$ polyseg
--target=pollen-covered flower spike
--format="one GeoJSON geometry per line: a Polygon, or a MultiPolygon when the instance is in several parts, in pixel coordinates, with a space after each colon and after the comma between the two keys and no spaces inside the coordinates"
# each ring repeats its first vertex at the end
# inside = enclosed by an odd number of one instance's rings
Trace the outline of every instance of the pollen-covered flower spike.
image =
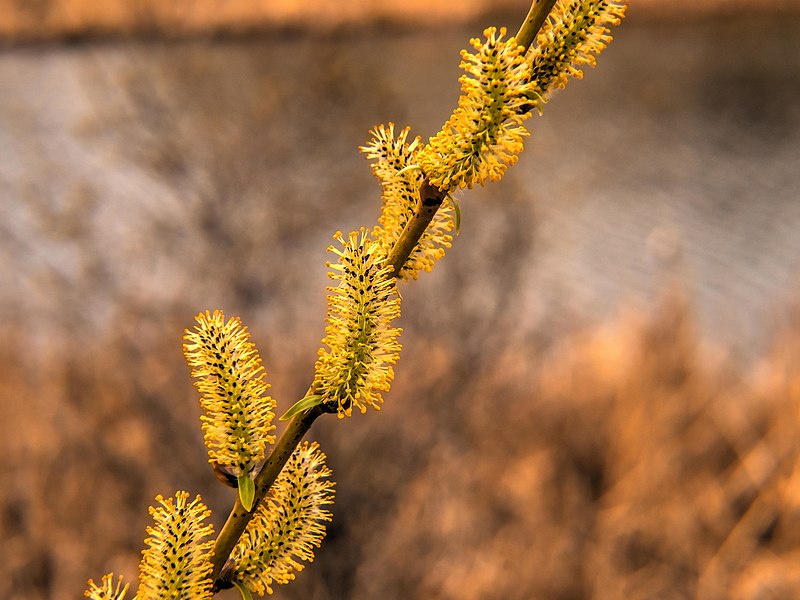
{"type": "Polygon", "coordinates": [[[320,349],[315,368],[315,377],[312,388],[326,406],[337,411],[339,418],[351,415],[354,405],[364,413],[368,405],[378,409],[383,401],[381,393],[389,390],[394,375],[392,366],[399,359],[400,345],[397,339],[401,330],[392,326],[391,321],[400,315],[400,300],[396,293],[396,284],[390,268],[384,264],[385,256],[379,243],[370,239],[364,229],[359,232],[351,232],[346,240],[339,232],[334,237],[342,247],[330,246],[329,250],[340,257],[336,264],[327,263],[332,270],[328,276],[339,284],[329,288],[326,335],[323,342],[329,349],[320,349]]]}
{"type": "MultiPolygon", "coordinates": [[[[388,254],[400,236],[409,219],[413,216],[419,200],[419,191],[423,178],[422,170],[416,165],[419,137],[408,143],[409,128],[402,129],[395,138],[394,123],[387,126],[381,125],[371,131],[372,138],[361,150],[372,162],[372,169],[382,186],[382,206],[378,224],[371,233],[381,245],[383,252],[388,254]]],[[[452,203],[446,201],[436,213],[398,274],[400,279],[416,279],[420,271],[431,271],[435,262],[444,256],[446,249],[451,247],[454,224],[454,208],[452,203]]]]}
{"type": "Polygon", "coordinates": [[[160,600],[168,598],[190,598],[194,600],[201,600],[212,597],[211,565],[213,525],[202,523],[211,513],[198,496],[190,502],[188,492],[178,491],[174,500],[156,496],[159,507],[149,507],[155,524],[147,528],[146,546],[139,568],[140,585],[136,596],[137,600],[160,600]]]}
{"type": "Polygon", "coordinates": [[[265,373],[255,345],[249,341],[249,333],[237,317],[226,321],[222,311],[206,312],[196,316],[197,325],[194,331],[185,331],[184,355],[195,379],[195,386],[201,395],[200,404],[205,413],[201,418],[205,441],[211,463],[238,478],[240,494],[243,503],[249,511],[252,506],[254,469],[265,456],[267,444],[275,443],[272,421],[274,417],[275,401],[265,394],[269,386],[264,380],[265,373]]]}
{"type": "Polygon", "coordinates": [[[610,26],[619,24],[625,13],[625,3],[613,0],[558,0],[537,37],[536,46],[531,52],[532,68],[531,77],[538,93],[542,96],[553,89],[565,87],[570,77],[581,78],[583,73],[580,67],[584,65],[596,66],[596,57],[611,41],[610,26]]]}
{"type": "Polygon", "coordinates": [[[120,575],[115,584],[113,572],[103,576],[99,587],[91,578],[88,582],[88,589],[84,592],[84,596],[93,600],[124,600],[128,590],[129,584],[122,585],[122,578],[120,575]]]}
{"type": "Polygon", "coordinates": [[[504,40],[505,29],[488,28],[484,32],[486,40],[472,39],[471,43],[476,52],[462,51],[461,68],[466,72],[460,79],[462,93],[457,107],[442,129],[418,155],[419,164],[432,185],[442,190],[469,187],[500,179],[509,165],[514,164],[523,148],[523,138],[529,134],[521,123],[531,115],[526,110],[535,94],[530,78],[530,64],[525,57],[525,49],[517,44],[513,37],[504,40]]]}
{"type": "Polygon", "coordinates": [[[300,561],[313,561],[313,549],[319,547],[325,534],[325,522],[331,521],[331,513],[323,507],[333,503],[334,483],[328,479],[332,473],[325,465],[325,455],[320,451],[317,443],[305,442],[297,447],[278,477],[265,500],[259,506],[232,554],[236,565],[232,582],[258,594],[273,593],[272,584],[288,584],[304,566],[300,561]]]}

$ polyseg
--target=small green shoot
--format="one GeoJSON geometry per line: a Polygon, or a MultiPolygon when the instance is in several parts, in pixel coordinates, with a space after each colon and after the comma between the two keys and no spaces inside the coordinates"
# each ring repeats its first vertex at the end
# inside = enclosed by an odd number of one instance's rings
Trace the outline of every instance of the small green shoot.
{"type": "Polygon", "coordinates": [[[297,414],[321,404],[322,396],[318,395],[311,395],[303,398],[296,403],[285,413],[278,419],[281,421],[288,421],[297,414]]]}
{"type": "Polygon", "coordinates": [[[255,485],[254,480],[249,476],[251,475],[245,473],[239,476],[237,480],[240,500],[245,509],[249,512],[252,510],[255,496],[255,485]]]}

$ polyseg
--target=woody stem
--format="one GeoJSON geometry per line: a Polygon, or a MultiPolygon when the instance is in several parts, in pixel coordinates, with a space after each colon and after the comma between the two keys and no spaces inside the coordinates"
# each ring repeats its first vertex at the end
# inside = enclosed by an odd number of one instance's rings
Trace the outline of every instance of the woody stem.
{"type": "Polygon", "coordinates": [[[557,0],[533,0],[531,7],[523,23],[515,37],[518,44],[522,46],[527,50],[531,46],[539,31],[544,24],[547,17],[557,0]]]}

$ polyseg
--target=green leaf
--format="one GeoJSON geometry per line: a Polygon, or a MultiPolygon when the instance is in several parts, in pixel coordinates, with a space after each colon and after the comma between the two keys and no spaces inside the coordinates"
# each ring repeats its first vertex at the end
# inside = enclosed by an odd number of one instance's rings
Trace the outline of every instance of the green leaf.
{"type": "Polygon", "coordinates": [[[278,419],[281,421],[287,421],[297,414],[318,405],[322,403],[322,396],[318,395],[311,395],[303,398],[296,403],[284,414],[278,419]]]}
{"type": "Polygon", "coordinates": [[[460,234],[461,220],[461,212],[459,203],[455,199],[452,195],[448,194],[447,198],[450,200],[454,208],[455,214],[455,221],[456,235],[460,234]]]}
{"type": "Polygon", "coordinates": [[[255,489],[254,480],[247,474],[243,474],[238,477],[238,489],[241,502],[245,509],[249,512],[252,510],[255,493],[255,489]]]}
{"type": "Polygon", "coordinates": [[[252,596],[250,590],[242,584],[236,581],[232,581],[233,585],[238,589],[242,596],[243,600],[252,600],[252,596]]]}

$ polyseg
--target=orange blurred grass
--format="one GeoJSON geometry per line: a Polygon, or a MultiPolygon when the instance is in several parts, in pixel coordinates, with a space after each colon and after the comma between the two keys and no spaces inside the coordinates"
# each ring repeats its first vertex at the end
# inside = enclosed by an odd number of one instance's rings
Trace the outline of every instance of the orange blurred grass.
{"type": "MultiPolygon", "coordinates": [[[[334,530],[315,563],[276,597],[385,598],[787,598],[800,594],[800,447],[798,443],[800,384],[800,330],[785,331],[771,355],[747,375],[733,368],[720,350],[702,345],[693,329],[690,311],[680,293],[671,293],[651,315],[628,310],[613,321],[560,339],[547,349],[517,345],[495,355],[482,357],[480,368],[467,372],[451,342],[412,334],[387,408],[345,433],[325,423],[316,433],[333,460],[339,489],[334,530]]],[[[184,487],[203,494],[220,510],[229,499],[207,474],[187,375],[167,336],[143,353],[118,338],[102,341],[102,347],[46,356],[34,369],[11,350],[19,333],[7,332],[1,375],[6,397],[0,415],[8,431],[0,440],[6,467],[1,475],[2,557],[8,576],[0,581],[1,598],[74,598],[86,578],[114,569],[134,578],[149,503],[154,494],[184,487]]]]}
{"type": "MultiPolygon", "coordinates": [[[[319,0],[175,0],[166,3],[155,0],[58,0],[27,2],[0,0],[0,42],[34,42],[89,37],[123,37],[142,35],[167,38],[206,35],[239,35],[279,28],[298,28],[325,32],[339,28],[389,23],[412,25],[439,25],[443,23],[463,23],[489,12],[514,11],[523,17],[530,4],[524,0],[461,0],[457,2],[442,0],[339,0],[335,2],[319,0]]],[[[634,12],[659,18],[711,16],[753,11],[762,12],[798,11],[800,0],[637,0],[634,12]]]]}

